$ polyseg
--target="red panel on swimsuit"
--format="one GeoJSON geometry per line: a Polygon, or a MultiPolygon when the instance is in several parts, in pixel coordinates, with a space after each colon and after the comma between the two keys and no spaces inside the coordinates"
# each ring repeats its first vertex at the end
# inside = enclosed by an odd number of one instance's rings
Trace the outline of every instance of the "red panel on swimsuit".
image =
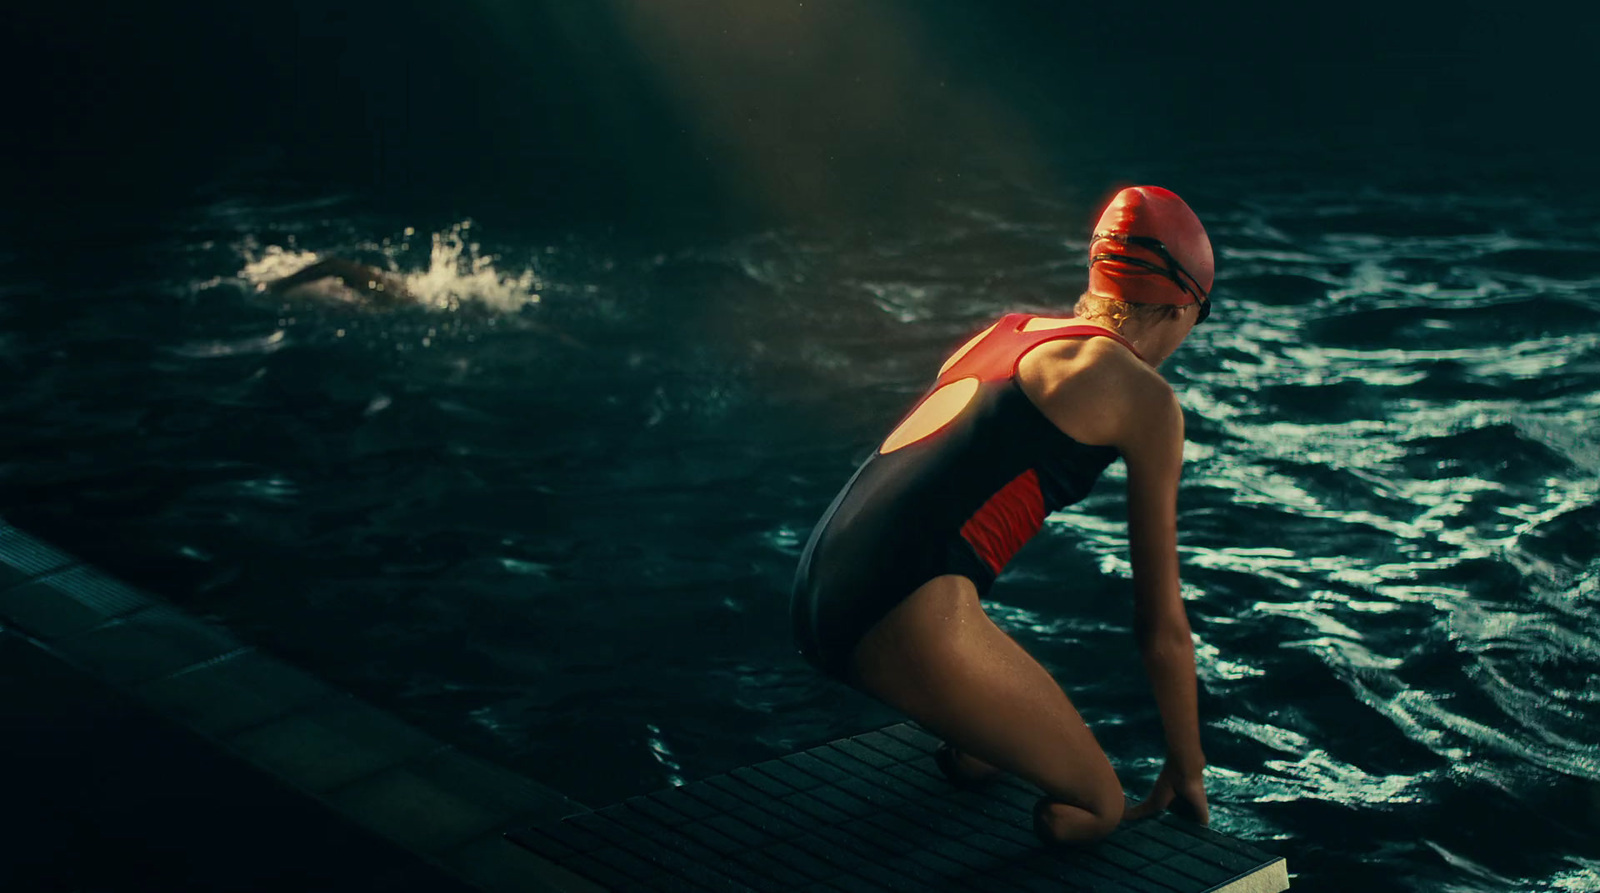
{"type": "Polygon", "coordinates": [[[1041,530],[1046,513],[1037,473],[1029,468],[988,499],[961,528],[960,533],[997,575],[1019,548],[1041,530]]]}

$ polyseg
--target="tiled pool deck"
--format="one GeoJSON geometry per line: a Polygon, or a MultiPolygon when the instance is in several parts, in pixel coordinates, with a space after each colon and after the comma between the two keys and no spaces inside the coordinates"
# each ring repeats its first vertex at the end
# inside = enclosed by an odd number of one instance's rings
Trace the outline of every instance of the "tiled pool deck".
{"type": "Polygon", "coordinates": [[[560,863],[618,890],[791,891],[1037,891],[1090,890],[1102,893],[1275,893],[1288,887],[1285,861],[1241,842],[1168,815],[1126,824],[1102,843],[1078,849],[1042,847],[1031,830],[1031,808],[1039,793],[1011,776],[961,791],[950,784],[935,766],[932,753],[939,742],[911,724],[899,724],[568,818],[513,832],[511,838],[560,863]]]}

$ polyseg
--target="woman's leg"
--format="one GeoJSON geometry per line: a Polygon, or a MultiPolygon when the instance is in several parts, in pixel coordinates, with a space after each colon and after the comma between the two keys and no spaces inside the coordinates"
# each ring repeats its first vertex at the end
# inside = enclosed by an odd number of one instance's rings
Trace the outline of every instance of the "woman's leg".
{"type": "Polygon", "coordinates": [[[1045,669],[984,613],[972,582],[963,576],[945,575],[927,581],[868,631],[853,653],[857,687],[896,708],[974,758],[1040,785],[1046,795],[1035,815],[1041,834],[1058,841],[1089,840],[1109,834],[1121,820],[1126,799],[1110,762],[1062,689],[1045,669]]]}

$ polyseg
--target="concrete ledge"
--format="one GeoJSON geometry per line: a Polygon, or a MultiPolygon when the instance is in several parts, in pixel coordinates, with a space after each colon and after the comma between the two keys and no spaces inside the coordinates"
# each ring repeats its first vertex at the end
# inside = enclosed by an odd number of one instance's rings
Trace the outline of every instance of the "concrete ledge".
{"type": "Polygon", "coordinates": [[[21,631],[47,652],[283,781],[357,823],[485,890],[593,893],[600,888],[504,840],[498,830],[508,825],[546,822],[587,809],[550,788],[453,749],[412,726],[242,642],[220,626],[202,621],[91,568],[0,521],[0,624],[21,631]]]}
{"type": "Polygon", "coordinates": [[[1206,893],[1278,893],[1290,887],[1286,861],[1280,860],[1256,872],[1244,875],[1224,884],[1219,885],[1206,893]]]}
{"type": "Polygon", "coordinates": [[[227,748],[311,793],[321,794],[365,776],[369,776],[442,748],[441,744],[391,716],[351,698],[342,697],[247,730],[225,740],[227,748]]]}
{"type": "Polygon", "coordinates": [[[477,888],[434,860],[411,853],[231,755],[18,631],[0,631],[0,746],[0,764],[6,768],[3,792],[5,831],[0,837],[0,890],[117,893],[142,889],[167,893],[278,893],[282,891],[385,891],[389,893],[470,893],[477,888]]]}
{"type": "Polygon", "coordinates": [[[566,805],[546,799],[531,783],[508,777],[504,771],[453,750],[445,750],[356,781],[329,794],[327,800],[340,810],[417,851],[432,853],[456,846],[537,814],[549,821],[567,813],[566,805]]]}
{"type": "Polygon", "coordinates": [[[0,592],[30,579],[75,564],[76,559],[36,540],[0,521],[0,592]]]}
{"type": "Polygon", "coordinates": [[[138,694],[170,716],[211,737],[221,737],[267,723],[316,702],[332,700],[343,695],[317,679],[251,649],[243,649],[189,666],[175,673],[143,683],[137,689],[138,694]]]}
{"type": "Polygon", "coordinates": [[[244,646],[228,633],[164,605],[151,605],[124,616],[118,617],[82,633],[54,641],[55,649],[97,673],[125,685],[134,685],[171,674],[205,661],[244,650],[244,646]]]}
{"type": "Polygon", "coordinates": [[[0,613],[26,632],[47,642],[79,634],[121,616],[151,606],[154,602],[146,596],[88,567],[73,566],[0,593],[0,613]]]}
{"type": "Polygon", "coordinates": [[[499,893],[607,893],[606,889],[512,843],[497,832],[473,840],[441,855],[440,862],[483,889],[499,893]]]}

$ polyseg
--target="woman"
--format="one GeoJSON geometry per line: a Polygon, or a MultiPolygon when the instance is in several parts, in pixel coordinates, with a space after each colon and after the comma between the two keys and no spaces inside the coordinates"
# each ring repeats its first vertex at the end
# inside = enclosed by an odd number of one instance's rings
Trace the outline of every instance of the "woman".
{"type": "Polygon", "coordinates": [[[1144,185],[1119,191],[1100,217],[1090,247],[1089,285],[1068,319],[1010,313],[968,341],[944,363],[932,388],[848,481],[812,531],[794,581],[792,611],[798,648],[820,670],[895,707],[947,741],[937,754],[940,769],[960,785],[1006,770],[1039,785],[1045,793],[1034,808],[1034,829],[1045,842],[1089,841],[1108,834],[1123,820],[1182,805],[1200,822],[1208,821],[1197,713],[1193,645],[1179,589],[1175,508],[1184,439],[1181,407],[1157,368],[1207,315],[1214,268],[1210,242],[1193,210],[1169,190],[1144,185]],[[1044,668],[987,617],[979,602],[1014,551],[1039,530],[1047,514],[1084,497],[1102,471],[1119,455],[1126,465],[1129,536],[1134,577],[1135,631],[1162,719],[1168,758],[1149,798],[1126,813],[1123,791],[1109,760],[1062,689],[1044,668]]]}

